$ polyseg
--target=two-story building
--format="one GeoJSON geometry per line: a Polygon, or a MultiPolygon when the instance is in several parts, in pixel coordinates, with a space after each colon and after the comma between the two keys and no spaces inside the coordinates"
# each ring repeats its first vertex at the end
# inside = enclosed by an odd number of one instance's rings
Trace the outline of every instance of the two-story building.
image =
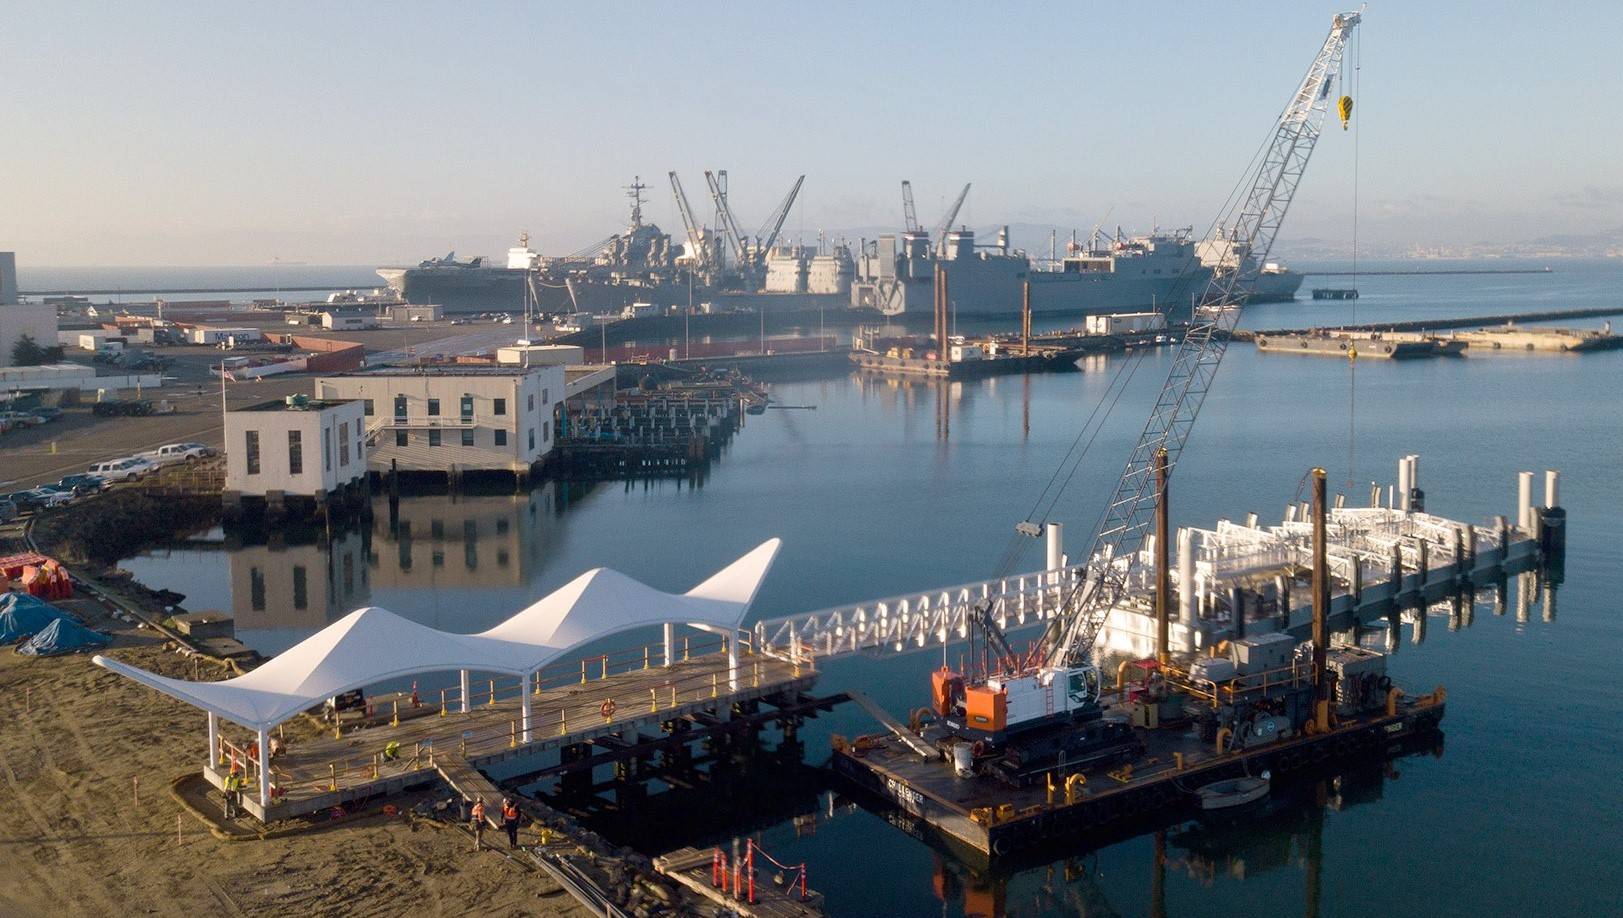
{"type": "Polygon", "coordinates": [[[376,470],[463,472],[506,471],[523,476],[552,449],[555,438],[555,408],[565,397],[565,367],[555,365],[522,367],[460,366],[426,367],[388,367],[318,379],[316,393],[323,399],[356,400],[363,406],[371,465],[376,470]]]}
{"type": "Polygon", "coordinates": [[[282,401],[271,401],[225,413],[225,447],[227,466],[224,495],[227,508],[242,509],[246,500],[262,501],[273,513],[287,509],[290,497],[319,509],[337,498],[353,504],[364,494],[368,457],[362,403],[349,401],[313,399],[297,394],[282,401]]]}

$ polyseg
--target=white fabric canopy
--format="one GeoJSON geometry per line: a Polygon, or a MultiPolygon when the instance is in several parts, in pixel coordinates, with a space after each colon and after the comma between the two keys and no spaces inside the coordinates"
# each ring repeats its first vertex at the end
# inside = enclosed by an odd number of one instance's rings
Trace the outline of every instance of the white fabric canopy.
{"type": "Polygon", "coordinates": [[[168,678],[97,654],[95,664],[249,728],[267,729],[336,694],[416,673],[469,670],[527,675],[563,656],[577,646],[634,628],[674,623],[727,633],[740,627],[782,543],[772,538],[683,595],[663,593],[610,569],[594,568],[490,630],[477,634],[457,634],[432,629],[375,606],[355,610],[244,676],[217,682],[198,682],[168,678]]]}

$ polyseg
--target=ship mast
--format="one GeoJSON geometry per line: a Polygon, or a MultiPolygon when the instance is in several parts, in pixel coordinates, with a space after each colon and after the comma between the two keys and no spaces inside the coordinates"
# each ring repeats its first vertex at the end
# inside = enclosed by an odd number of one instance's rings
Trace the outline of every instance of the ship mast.
{"type": "Polygon", "coordinates": [[[626,196],[632,199],[633,203],[631,213],[631,228],[636,229],[642,227],[642,213],[641,208],[644,200],[643,192],[649,187],[640,181],[640,175],[636,175],[631,185],[623,186],[626,191],[626,196]]]}

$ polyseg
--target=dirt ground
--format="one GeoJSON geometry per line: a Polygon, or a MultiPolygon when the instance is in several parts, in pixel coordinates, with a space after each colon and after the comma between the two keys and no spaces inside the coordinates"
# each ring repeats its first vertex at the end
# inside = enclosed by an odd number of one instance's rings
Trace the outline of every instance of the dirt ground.
{"type": "MultiPolygon", "coordinates": [[[[278,912],[312,915],[487,914],[585,915],[586,911],[547,877],[511,862],[500,852],[473,853],[467,834],[436,822],[384,816],[380,811],[284,838],[221,841],[169,794],[171,779],[197,768],[206,743],[203,713],[92,665],[88,654],[39,660],[0,650],[0,915],[233,914],[278,912]]],[[[195,664],[166,649],[148,632],[108,619],[89,623],[119,638],[109,653],[146,668],[190,678],[195,664]]]]}

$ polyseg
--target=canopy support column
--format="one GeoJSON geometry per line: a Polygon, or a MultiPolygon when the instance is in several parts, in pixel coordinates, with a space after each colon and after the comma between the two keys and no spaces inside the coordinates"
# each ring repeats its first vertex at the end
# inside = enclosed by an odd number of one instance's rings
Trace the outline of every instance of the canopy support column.
{"type": "Polygon", "coordinates": [[[532,691],[531,682],[536,674],[526,673],[523,678],[520,692],[521,702],[521,722],[522,742],[527,744],[531,742],[532,710],[532,691]]]}
{"type": "Polygon", "coordinates": [[[262,810],[266,815],[265,822],[269,823],[269,732],[267,728],[261,727],[257,730],[258,752],[258,791],[259,799],[262,810]]]}
{"type": "Polygon", "coordinates": [[[208,750],[207,765],[210,769],[216,767],[218,762],[219,736],[217,715],[211,711],[207,713],[208,750]]]}
{"type": "Polygon", "coordinates": [[[468,713],[470,709],[469,697],[470,693],[470,689],[469,674],[467,670],[460,670],[460,709],[461,713],[468,713]]]}
{"type": "Polygon", "coordinates": [[[729,691],[735,692],[739,689],[738,670],[739,659],[738,648],[738,634],[735,630],[727,639],[727,659],[729,691]]]}
{"type": "Polygon", "coordinates": [[[663,627],[663,662],[665,667],[673,666],[675,647],[675,623],[666,622],[663,627]]]}

